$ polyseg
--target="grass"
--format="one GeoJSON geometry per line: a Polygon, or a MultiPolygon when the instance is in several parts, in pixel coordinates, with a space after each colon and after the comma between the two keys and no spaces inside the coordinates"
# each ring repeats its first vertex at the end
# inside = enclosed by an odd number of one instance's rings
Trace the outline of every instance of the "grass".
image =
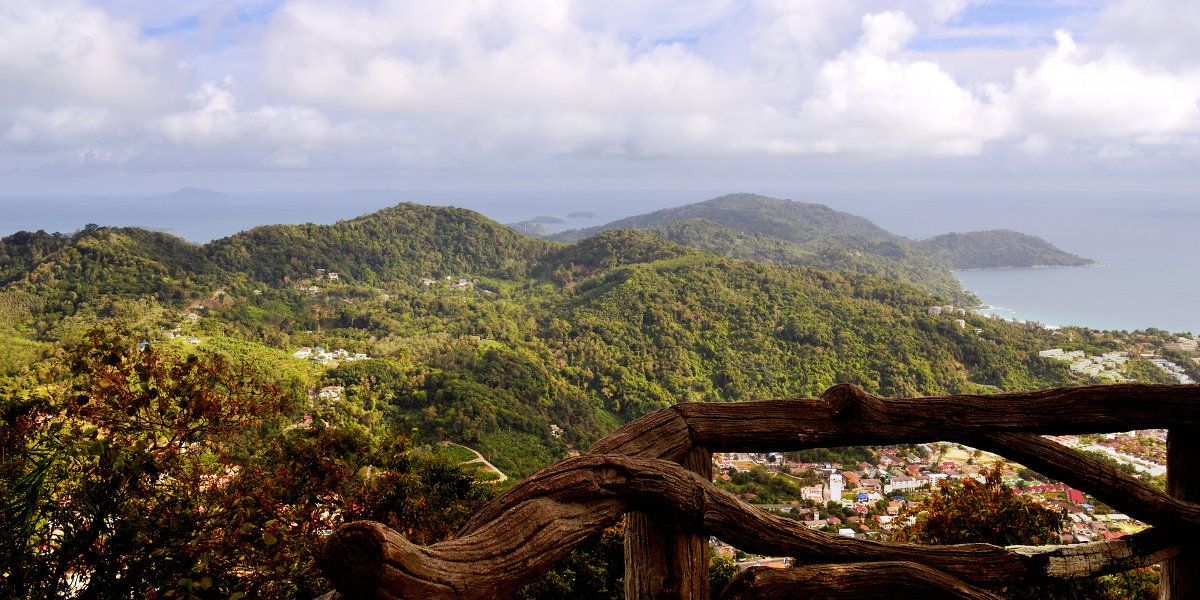
{"type": "Polygon", "coordinates": [[[451,458],[460,463],[467,462],[477,458],[474,452],[467,447],[451,443],[444,445],[444,449],[451,458]]]}

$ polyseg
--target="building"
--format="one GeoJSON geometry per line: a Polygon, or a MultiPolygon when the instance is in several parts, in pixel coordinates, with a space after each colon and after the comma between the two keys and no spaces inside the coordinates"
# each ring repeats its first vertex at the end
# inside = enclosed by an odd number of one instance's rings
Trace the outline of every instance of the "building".
{"type": "Polygon", "coordinates": [[[835,473],[830,475],[829,486],[829,501],[840,502],[842,498],[843,488],[843,481],[841,475],[835,473]]]}
{"type": "Polygon", "coordinates": [[[930,480],[900,475],[891,478],[888,484],[883,487],[884,493],[889,494],[898,491],[902,491],[916,489],[925,486],[930,480]]]}
{"type": "Polygon", "coordinates": [[[343,386],[325,386],[320,390],[319,397],[333,404],[341,400],[344,392],[343,386]]]}
{"type": "Polygon", "coordinates": [[[850,488],[855,488],[859,487],[861,480],[860,476],[856,473],[852,471],[843,471],[841,474],[844,482],[849,484],[850,488]]]}
{"type": "Polygon", "coordinates": [[[801,497],[805,500],[820,503],[824,501],[823,486],[807,486],[801,488],[801,497]]]}

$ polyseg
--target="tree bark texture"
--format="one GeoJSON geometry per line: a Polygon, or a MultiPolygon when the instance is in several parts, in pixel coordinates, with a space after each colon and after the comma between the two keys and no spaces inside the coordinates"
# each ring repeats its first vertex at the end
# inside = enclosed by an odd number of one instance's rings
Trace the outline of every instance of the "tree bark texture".
{"type": "MultiPolygon", "coordinates": [[[[626,515],[625,530],[625,600],[706,600],[710,597],[708,567],[710,550],[707,536],[703,531],[673,529],[670,524],[661,522],[646,513],[635,511],[626,515]]],[[[684,457],[682,467],[708,481],[712,480],[711,455],[705,448],[695,448],[684,457]]]]}
{"type": "MultiPolygon", "coordinates": [[[[1167,450],[1167,492],[1173,497],[1185,501],[1200,501],[1200,427],[1173,427],[1168,431],[1167,450]]],[[[1164,562],[1162,568],[1160,591],[1160,600],[1180,600],[1200,598],[1200,548],[1189,542],[1178,556],[1164,562]]]]}
{"type": "Polygon", "coordinates": [[[847,565],[826,564],[777,569],[765,567],[753,567],[735,576],[721,594],[721,600],[792,600],[800,598],[807,600],[894,600],[898,598],[920,598],[924,600],[1000,600],[999,596],[964,583],[940,572],[918,564],[902,562],[876,562],[847,565]]]}
{"type": "Polygon", "coordinates": [[[1051,578],[1069,578],[1117,571],[1162,561],[1173,540],[1154,531],[1095,545],[1002,548],[985,544],[926,546],[865,541],[812,530],[797,522],[773,516],[738,499],[674,462],[612,455],[582,455],[541,470],[514,486],[486,509],[498,516],[453,539],[422,548],[407,541],[399,533],[373,522],[356,522],[337,529],[322,551],[322,568],[346,598],[404,598],[410,600],[441,598],[481,599],[507,595],[541,575],[579,543],[630,510],[640,511],[660,524],[674,524],[677,529],[711,533],[747,551],[761,554],[793,556],[806,563],[911,562],[930,567],[976,585],[998,585],[1051,578]],[[1055,559],[1058,555],[1085,556],[1083,560],[1055,559]]]}

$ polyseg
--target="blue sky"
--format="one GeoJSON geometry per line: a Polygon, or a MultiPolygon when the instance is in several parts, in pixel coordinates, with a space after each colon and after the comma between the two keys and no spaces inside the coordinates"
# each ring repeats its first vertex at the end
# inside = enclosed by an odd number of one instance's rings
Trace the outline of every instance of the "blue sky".
{"type": "Polygon", "coordinates": [[[1200,7],[1170,0],[605,0],[410,1],[200,0],[10,0],[0,14],[0,114],[0,186],[9,193],[56,192],[151,193],[190,185],[233,191],[375,188],[428,189],[620,188],[789,189],[1032,187],[1188,189],[1195,186],[1200,144],[1200,7]]]}

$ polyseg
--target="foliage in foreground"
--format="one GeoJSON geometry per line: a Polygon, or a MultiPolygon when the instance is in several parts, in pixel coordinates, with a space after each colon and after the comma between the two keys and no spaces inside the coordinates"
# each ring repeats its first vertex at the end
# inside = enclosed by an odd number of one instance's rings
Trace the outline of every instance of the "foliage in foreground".
{"type": "MultiPolygon", "coordinates": [[[[1017,495],[1001,481],[1002,466],[997,462],[981,482],[969,477],[956,486],[943,482],[940,488],[931,498],[913,525],[895,532],[893,541],[929,544],[986,543],[1000,546],[1050,544],[1059,542],[1059,532],[1065,521],[1065,513],[1042,505],[1026,497],[1017,495]]],[[[1152,569],[1139,569],[1111,576],[1046,584],[1011,586],[1002,591],[1009,598],[1024,600],[1153,600],[1158,597],[1158,574],[1152,569]]]]}
{"type": "Polygon", "coordinates": [[[233,364],[215,353],[180,357],[148,346],[139,349],[117,334],[95,329],[63,355],[70,377],[32,390],[8,390],[0,400],[0,596],[18,598],[280,598],[311,597],[327,591],[329,585],[314,569],[314,557],[323,536],[344,521],[367,518],[385,522],[421,545],[447,538],[492,495],[443,455],[417,457],[404,436],[374,437],[361,427],[336,422],[332,415],[314,415],[282,430],[292,412],[287,395],[261,379],[250,364],[233,364]]]}

